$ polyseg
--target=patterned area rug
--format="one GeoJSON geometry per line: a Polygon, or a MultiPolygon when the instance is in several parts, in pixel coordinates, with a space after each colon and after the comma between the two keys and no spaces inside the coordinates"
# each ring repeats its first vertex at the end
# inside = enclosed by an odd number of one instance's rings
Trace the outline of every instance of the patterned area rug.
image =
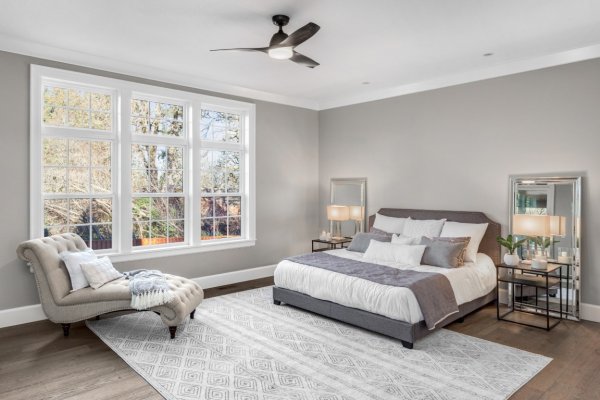
{"type": "Polygon", "coordinates": [[[549,358],[446,330],[441,330],[417,342],[413,350],[404,349],[398,341],[288,306],[272,305],[272,288],[262,288],[208,299],[196,310],[196,318],[179,327],[177,339],[170,340],[166,329],[158,316],[151,312],[139,313],[88,322],[89,328],[167,399],[197,399],[264,400],[287,399],[309,400],[416,399],[506,399],[534,376],[550,362],[549,358]]]}

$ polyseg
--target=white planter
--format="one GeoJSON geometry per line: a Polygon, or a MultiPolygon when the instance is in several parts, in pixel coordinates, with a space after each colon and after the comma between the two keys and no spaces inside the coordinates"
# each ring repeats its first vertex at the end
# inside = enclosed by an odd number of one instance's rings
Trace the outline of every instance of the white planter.
{"type": "Polygon", "coordinates": [[[504,263],[509,266],[515,266],[519,264],[520,260],[519,256],[516,254],[512,254],[506,253],[504,256],[504,263]]]}

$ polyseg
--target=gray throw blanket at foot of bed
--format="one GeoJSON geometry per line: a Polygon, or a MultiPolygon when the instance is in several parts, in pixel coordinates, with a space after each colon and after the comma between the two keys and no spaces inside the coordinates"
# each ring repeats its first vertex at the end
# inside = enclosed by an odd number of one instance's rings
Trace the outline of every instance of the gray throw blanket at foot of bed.
{"type": "Polygon", "coordinates": [[[131,294],[131,308],[138,310],[145,310],[155,306],[166,304],[174,298],[174,294],[170,289],[164,274],[157,270],[152,270],[140,269],[123,273],[129,281],[129,287],[131,294]]]}
{"type": "Polygon", "coordinates": [[[330,254],[318,252],[288,258],[289,261],[327,270],[389,286],[406,287],[413,292],[418,302],[428,329],[432,330],[440,322],[448,316],[460,312],[453,290],[447,277],[442,274],[399,269],[387,266],[359,261],[336,256],[330,254]]]}

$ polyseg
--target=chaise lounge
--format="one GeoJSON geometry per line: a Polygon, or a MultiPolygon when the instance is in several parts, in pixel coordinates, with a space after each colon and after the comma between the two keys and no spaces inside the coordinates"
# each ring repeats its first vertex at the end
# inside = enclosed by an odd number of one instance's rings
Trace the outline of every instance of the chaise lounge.
{"type": "MultiPolygon", "coordinates": [[[[19,258],[27,262],[35,276],[42,308],[49,320],[62,325],[64,335],[68,336],[71,323],[81,321],[115,311],[131,310],[131,297],[128,282],[124,277],[110,282],[97,289],[88,287],[72,292],[69,274],[59,255],[62,251],[86,251],[88,248],[85,242],[73,232],[25,241],[18,246],[17,253],[19,258]]],[[[175,337],[177,326],[189,315],[193,319],[196,307],[203,301],[203,290],[198,284],[189,279],[172,275],[166,275],[168,284],[175,295],[173,300],[163,305],[149,309],[160,315],[163,322],[169,329],[171,339],[175,337]]]]}

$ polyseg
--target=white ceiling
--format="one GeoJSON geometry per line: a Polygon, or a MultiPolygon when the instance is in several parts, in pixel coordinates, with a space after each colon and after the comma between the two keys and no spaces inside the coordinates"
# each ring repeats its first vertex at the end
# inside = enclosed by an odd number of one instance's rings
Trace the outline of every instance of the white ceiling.
{"type": "Polygon", "coordinates": [[[586,0],[275,0],[3,0],[0,16],[0,49],[219,91],[318,109],[322,109],[591,58],[600,57],[600,0],[586,0]],[[288,34],[311,21],[321,26],[321,30],[296,50],[320,62],[319,68],[311,69],[286,61],[273,60],[261,53],[208,52],[212,48],[265,46],[276,29],[270,19],[272,14],[288,14],[292,18],[285,30],[288,34]]]}

